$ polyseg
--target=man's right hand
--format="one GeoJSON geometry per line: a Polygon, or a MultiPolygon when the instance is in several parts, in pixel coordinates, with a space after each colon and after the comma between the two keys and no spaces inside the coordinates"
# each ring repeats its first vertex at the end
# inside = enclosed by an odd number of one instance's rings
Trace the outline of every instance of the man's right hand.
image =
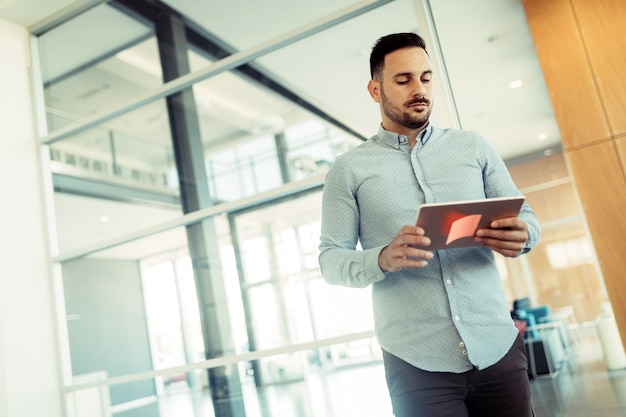
{"type": "Polygon", "coordinates": [[[396,272],[404,268],[417,268],[424,267],[428,264],[427,260],[432,259],[434,254],[430,251],[415,246],[424,247],[430,245],[430,239],[424,235],[425,231],[421,228],[416,226],[404,226],[394,238],[391,243],[380,252],[378,259],[379,266],[383,272],[396,272]]]}

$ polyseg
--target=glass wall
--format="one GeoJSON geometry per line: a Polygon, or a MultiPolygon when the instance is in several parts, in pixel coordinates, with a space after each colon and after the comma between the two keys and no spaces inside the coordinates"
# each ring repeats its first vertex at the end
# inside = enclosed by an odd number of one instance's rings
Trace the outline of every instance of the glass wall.
{"type": "MultiPolygon", "coordinates": [[[[122,416],[279,415],[327,415],[328,409],[345,415],[334,395],[353,395],[343,379],[359,377],[328,375],[328,371],[361,364],[372,368],[351,373],[380,374],[380,352],[373,338],[369,293],[364,290],[355,295],[323,283],[317,268],[320,191],[324,174],[337,155],[361,143],[363,138],[343,121],[301,96],[302,92],[246,58],[239,63],[220,70],[225,56],[245,54],[221,42],[217,32],[207,33],[188,19],[178,26],[175,11],[163,8],[159,19],[149,9],[154,6],[119,1],[103,3],[38,36],[48,134],[41,139],[49,151],[54,188],[59,252],[57,258],[68,320],[61,324],[67,335],[66,405],[70,416],[112,414],[122,416]],[[108,38],[104,35],[113,23],[121,29],[108,38]]],[[[349,6],[353,17],[376,8],[329,4],[306,18],[320,20],[320,29],[347,20],[337,8],[349,6]]],[[[371,403],[357,405],[390,414],[388,401],[381,385],[371,403]]]]}
{"type": "Polygon", "coordinates": [[[512,274],[520,277],[526,275],[529,282],[527,288],[510,289],[510,295],[512,299],[528,296],[538,305],[547,304],[555,310],[573,308],[574,318],[578,323],[594,321],[600,312],[601,303],[608,297],[597,267],[597,260],[581,207],[564,159],[564,155],[559,151],[554,151],[541,158],[520,163],[509,163],[509,170],[529,202],[535,210],[542,224],[542,239],[540,245],[523,259],[529,263],[507,261],[512,274]]]}
{"type": "MultiPolygon", "coordinates": [[[[251,338],[255,349],[266,349],[303,343],[371,330],[373,326],[369,288],[359,291],[326,285],[321,276],[317,263],[320,229],[321,192],[315,192],[265,207],[256,208],[235,216],[234,220],[239,246],[243,297],[247,303],[252,330],[251,338]]],[[[373,338],[320,349],[303,364],[299,355],[288,356],[261,361],[259,367],[259,378],[263,383],[284,381],[295,378],[302,378],[312,367],[333,369],[347,364],[366,363],[380,359],[380,350],[373,338]]]]}
{"type": "MultiPolygon", "coordinates": [[[[373,41],[383,34],[399,31],[418,31],[435,40],[426,10],[409,0],[360,2],[327,0],[310,7],[285,1],[237,2],[216,9],[176,0],[161,2],[117,0],[102,3],[38,35],[47,134],[40,140],[50,156],[56,219],[55,263],[58,267],[67,319],[61,325],[65,358],[67,405],[69,416],[201,416],[300,416],[391,415],[378,346],[374,338],[369,289],[349,289],[325,284],[317,267],[323,176],[338,155],[356,146],[378,129],[380,117],[365,88],[369,79],[368,58],[373,41]],[[264,17],[281,16],[273,26],[264,17]]],[[[509,300],[530,295],[537,303],[574,307],[579,320],[590,320],[603,295],[590,242],[562,156],[558,153],[513,161],[508,165],[515,179],[544,224],[544,240],[529,256],[514,260],[498,258],[509,300]]],[[[460,103],[465,101],[463,84],[454,68],[449,80],[460,103]]],[[[453,8],[432,9],[442,22],[454,16],[453,8]]],[[[436,108],[432,121],[438,125],[446,108],[436,108]]],[[[459,110],[461,122],[470,116],[459,110]]],[[[432,47],[433,58],[442,51],[432,47]]]]}

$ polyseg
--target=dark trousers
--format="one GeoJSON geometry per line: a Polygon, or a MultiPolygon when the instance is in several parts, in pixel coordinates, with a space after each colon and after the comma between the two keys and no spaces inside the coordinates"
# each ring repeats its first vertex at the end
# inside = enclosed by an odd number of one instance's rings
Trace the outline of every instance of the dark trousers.
{"type": "Polygon", "coordinates": [[[523,342],[519,336],[509,351],[498,363],[483,370],[474,369],[460,374],[444,372],[429,372],[421,370],[384,351],[383,355],[386,377],[391,397],[394,415],[398,417],[532,417],[533,413],[531,404],[529,380],[527,373],[527,359],[523,342]]]}

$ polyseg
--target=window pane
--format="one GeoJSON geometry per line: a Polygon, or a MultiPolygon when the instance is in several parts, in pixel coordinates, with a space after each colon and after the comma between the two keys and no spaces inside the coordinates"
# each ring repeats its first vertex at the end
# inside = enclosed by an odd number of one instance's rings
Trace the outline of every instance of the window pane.
{"type": "Polygon", "coordinates": [[[564,156],[562,152],[549,152],[549,156],[539,157],[519,163],[509,164],[507,166],[518,187],[522,189],[524,188],[546,183],[553,181],[570,178],[570,175],[565,160],[564,156]]]}
{"type": "Polygon", "coordinates": [[[156,42],[152,34],[152,29],[105,3],[93,8],[60,26],[43,34],[38,38],[42,70],[49,132],[58,129],[74,121],[104,113],[132,100],[141,94],[161,84],[161,72],[156,42]]]}
{"type": "MultiPolygon", "coordinates": [[[[244,290],[248,295],[252,316],[253,330],[259,349],[340,336],[373,329],[373,319],[370,290],[331,286],[322,279],[317,263],[320,226],[321,192],[314,192],[309,194],[237,215],[235,219],[241,250],[245,283],[244,290]]],[[[346,362],[370,361],[380,353],[375,341],[367,339],[358,343],[339,344],[333,351],[321,351],[317,360],[337,365],[346,362]]]]}
{"type": "Polygon", "coordinates": [[[595,256],[592,243],[586,232],[585,228],[581,222],[577,222],[543,230],[542,243],[527,256],[532,270],[538,303],[551,305],[553,309],[569,306],[574,307],[576,319],[581,322],[586,321],[594,321],[599,313],[601,304],[605,297],[600,278],[597,272],[595,256]]]}
{"type": "Polygon", "coordinates": [[[179,188],[171,174],[175,169],[167,112],[164,100],[158,100],[110,121],[101,126],[83,131],[71,137],[51,144],[50,149],[53,172],[80,177],[90,177],[105,181],[122,182],[129,186],[148,187],[159,188],[164,191],[179,188]]]}
{"type": "Polygon", "coordinates": [[[573,217],[582,217],[581,209],[575,191],[573,183],[568,183],[525,194],[527,201],[535,211],[540,221],[544,224],[551,221],[557,221],[561,219],[573,217]]]}

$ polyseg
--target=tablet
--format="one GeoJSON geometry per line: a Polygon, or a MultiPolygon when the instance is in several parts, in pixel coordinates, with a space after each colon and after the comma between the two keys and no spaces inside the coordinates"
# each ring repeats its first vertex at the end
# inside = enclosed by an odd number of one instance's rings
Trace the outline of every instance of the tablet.
{"type": "Polygon", "coordinates": [[[422,227],[425,231],[425,235],[431,239],[431,245],[425,248],[430,250],[451,249],[478,245],[474,240],[475,231],[482,228],[488,228],[491,221],[501,218],[517,216],[524,201],[524,195],[515,197],[493,198],[478,200],[459,201],[443,203],[433,203],[423,204],[419,207],[416,225],[422,227]]]}

